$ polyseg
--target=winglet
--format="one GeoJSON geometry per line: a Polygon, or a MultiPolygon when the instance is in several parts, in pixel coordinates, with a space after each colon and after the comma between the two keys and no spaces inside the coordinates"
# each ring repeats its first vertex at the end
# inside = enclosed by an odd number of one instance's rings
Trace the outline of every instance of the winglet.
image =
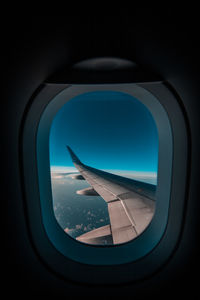
{"type": "Polygon", "coordinates": [[[80,164],[82,164],[80,160],[79,159],[72,150],[69,146],[66,146],[69,152],[72,159],[73,163],[80,164]]]}

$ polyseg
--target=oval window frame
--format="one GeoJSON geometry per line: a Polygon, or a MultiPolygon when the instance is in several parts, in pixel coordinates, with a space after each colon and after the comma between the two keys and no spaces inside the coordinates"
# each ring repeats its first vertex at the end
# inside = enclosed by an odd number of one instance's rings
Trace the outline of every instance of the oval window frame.
{"type": "MultiPolygon", "coordinates": [[[[48,246],[46,260],[48,255],[51,256],[52,247],[57,250],[57,256],[62,253],[61,257],[78,263],[93,266],[118,266],[129,263],[129,264],[138,263],[155,254],[161,246],[162,252],[166,234],[171,226],[169,226],[169,217],[173,216],[171,209],[173,206],[171,202],[174,195],[174,181],[177,182],[177,174],[174,175],[174,170],[182,174],[181,179],[178,180],[178,197],[175,202],[179,207],[179,217],[183,212],[183,196],[184,192],[182,188],[186,179],[186,166],[185,157],[187,157],[187,132],[183,115],[174,95],[169,90],[163,82],[154,82],[153,83],[131,84],[76,85],[60,84],[46,84],[36,96],[34,101],[27,115],[23,130],[23,152],[24,184],[27,202],[27,212],[30,223],[30,230],[34,244],[44,258],[44,251],[40,245],[44,242],[48,246]],[[152,98],[154,103],[150,110],[153,115],[157,114],[156,125],[159,119],[160,133],[162,133],[162,142],[159,135],[159,152],[158,183],[157,188],[166,200],[164,204],[159,207],[159,200],[157,204],[158,219],[162,220],[162,224],[157,221],[154,215],[152,222],[145,232],[137,239],[124,244],[108,247],[101,247],[79,243],[66,235],[61,228],[52,221],[53,214],[49,211],[52,204],[49,187],[50,181],[49,163],[45,146],[48,144],[48,133],[50,120],[50,116],[47,112],[56,98],[56,103],[62,106],[60,101],[58,101],[58,97],[63,96],[63,92],[69,92],[69,99],[81,93],[92,91],[98,89],[120,91],[128,93],[141,101],[142,97],[141,92],[145,90],[149,97],[152,98]],[[163,121],[163,116],[167,122],[168,132],[168,136],[171,135],[170,141],[165,137],[166,127],[160,126],[163,121]],[[162,176],[166,179],[165,184],[167,190],[162,188],[163,181],[162,176]],[[36,223],[36,215],[37,217],[40,211],[40,222],[36,223]],[[44,240],[38,243],[38,237],[43,236],[44,240]],[[152,239],[152,232],[156,233],[156,238],[152,239]],[[181,148],[181,154],[178,159],[177,153],[181,148]],[[31,178],[35,178],[31,188],[31,178]],[[133,96],[133,90],[139,94],[133,96]],[[30,169],[30,158],[32,165],[33,169],[30,169]],[[167,150],[168,156],[166,156],[166,148],[167,150]],[[67,242],[62,242],[67,238],[67,242]],[[162,173],[165,168],[164,175],[162,173]],[[37,201],[32,200],[37,198],[37,201]],[[164,114],[160,113],[162,110],[164,114]],[[166,173],[165,165],[167,169],[166,173]]],[[[167,246],[167,255],[156,259],[156,263],[149,268],[149,271],[153,269],[165,259],[174,247],[174,242],[167,246]]],[[[172,236],[177,236],[181,226],[180,220],[172,236]]],[[[141,271],[133,273],[133,278],[137,278],[141,276],[141,271]]],[[[67,271],[60,265],[59,269],[62,274],[66,275],[67,271]]],[[[48,264],[55,265],[48,259],[48,264]]],[[[147,273],[143,271],[143,276],[147,273]]]]}

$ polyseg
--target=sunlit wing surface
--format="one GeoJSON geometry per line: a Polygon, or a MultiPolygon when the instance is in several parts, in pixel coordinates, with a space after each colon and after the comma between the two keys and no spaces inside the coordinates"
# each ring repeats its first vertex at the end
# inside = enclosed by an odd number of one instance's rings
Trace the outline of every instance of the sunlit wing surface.
{"type": "Polygon", "coordinates": [[[82,163],[74,153],[69,146],[67,146],[74,165],[79,171],[82,176],[92,187],[77,192],[80,194],[85,194],[89,195],[97,193],[107,202],[110,221],[110,225],[104,226],[84,234],[78,237],[77,240],[90,244],[118,244],[127,242],[135,238],[140,234],[141,234],[151,221],[155,210],[155,200],[156,186],[154,185],[130,179],[93,168],[82,163]]]}

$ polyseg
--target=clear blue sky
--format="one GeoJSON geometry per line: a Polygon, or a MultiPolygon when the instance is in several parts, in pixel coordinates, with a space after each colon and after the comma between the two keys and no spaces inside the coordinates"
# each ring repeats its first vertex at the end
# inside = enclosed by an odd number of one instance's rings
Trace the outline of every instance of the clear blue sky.
{"type": "Polygon", "coordinates": [[[129,95],[124,93],[112,91],[97,91],[95,92],[86,93],[69,100],[58,112],[53,121],[50,133],[50,162],[51,166],[65,166],[69,167],[74,166],[65,145],[70,146],[82,162],[92,167],[101,169],[116,170],[123,170],[147,172],[157,172],[158,150],[158,138],[156,125],[150,112],[141,102],[129,95]]]}

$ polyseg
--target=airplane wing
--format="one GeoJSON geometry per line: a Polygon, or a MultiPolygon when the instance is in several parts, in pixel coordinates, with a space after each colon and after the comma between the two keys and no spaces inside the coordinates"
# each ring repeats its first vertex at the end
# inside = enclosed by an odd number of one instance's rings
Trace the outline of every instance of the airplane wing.
{"type": "Polygon", "coordinates": [[[83,178],[90,184],[91,188],[87,188],[81,191],[78,191],[79,194],[99,194],[107,203],[110,220],[110,224],[88,232],[78,237],[77,240],[91,244],[120,244],[131,240],[137,237],[149,224],[154,214],[155,208],[155,200],[156,186],[123,177],[90,167],[82,163],[69,146],[66,146],[71,156],[74,165],[79,171],[83,178]]]}

